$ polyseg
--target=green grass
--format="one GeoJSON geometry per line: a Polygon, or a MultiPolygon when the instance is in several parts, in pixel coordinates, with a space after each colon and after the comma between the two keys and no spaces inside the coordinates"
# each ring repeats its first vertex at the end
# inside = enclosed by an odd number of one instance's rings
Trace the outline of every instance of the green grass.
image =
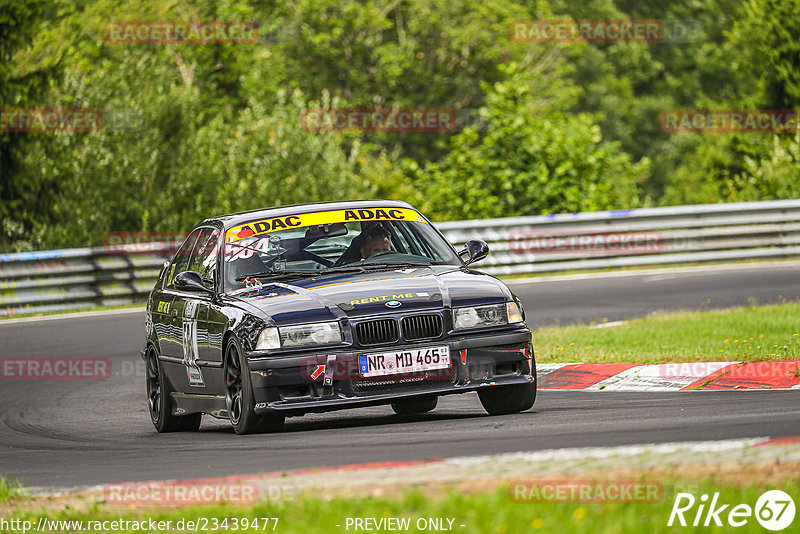
{"type": "Polygon", "coordinates": [[[578,362],[626,362],[651,364],[655,363],[693,361],[748,361],[800,359],[800,303],[785,304],[712,311],[663,313],[641,319],[632,320],[620,326],[594,329],[588,326],[546,327],[533,332],[537,363],[578,362]]]}
{"type": "Polygon", "coordinates": [[[11,481],[3,477],[0,477],[0,503],[4,503],[9,501],[14,498],[28,496],[21,485],[18,481],[11,481]]]}
{"type": "MultiPolygon", "coordinates": [[[[87,511],[63,510],[46,514],[51,520],[98,521],[109,519],[172,521],[174,526],[180,520],[207,520],[212,526],[211,518],[229,518],[229,528],[233,519],[278,518],[276,532],[287,534],[354,532],[353,527],[345,531],[347,518],[408,517],[411,521],[409,532],[421,532],[415,527],[419,518],[453,518],[453,532],[469,534],[509,534],[543,532],[578,533],[675,532],[675,526],[668,528],[667,524],[677,492],[690,488],[697,499],[695,507],[684,515],[691,526],[701,494],[721,493],[717,504],[731,504],[721,516],[723,522],[733,505],[744,504],[754,507],[759,496],[767,489],[779,489],[797,497],[800,487],[796,480],[774,488],[752,484],[745,487],[718,482],[709,478],[689,486],[677,480],[658,480],[664,487],[662,499],[654,503],[622,503],[518,502],[512,499],[507,485],[474,493],[464,493],[452,490],[436,493],[410,492],[399,498],[356,497],[327,500],[306,496],[281,504],[264,502],[251,506],[218,505],[167,510],[145,509],[120,511],[105,509],[100,505],[94,505],[87,511]]],[[[18,513],[12,511],[11,516],[34,522],[46,512],[37,510],[18,513]]],[[[732,530],[726,525],[722,527],[677,528],[682,532],[726,532],[732,530]]],[[[735,530],[739,532],[765,532],[753,516],[746,525],[735,530]]],[[[239,530],[246,532],[272,532],[273,521],[265,531],[259,523],[257,529],[239,530]]],[[[138,532],[134,529],[121,529],[114,532],[138,532]]]]}

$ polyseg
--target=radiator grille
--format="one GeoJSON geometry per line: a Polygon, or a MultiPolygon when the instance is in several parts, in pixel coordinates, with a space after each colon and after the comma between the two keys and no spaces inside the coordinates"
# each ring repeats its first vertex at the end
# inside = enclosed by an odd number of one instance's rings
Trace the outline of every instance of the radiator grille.
{"type": "Polygon", "coordinates": [[[443,325],[441,316],[437,314],[429,314],[427,315],[418,315],[405,317],[402,321],[403,337],[407,340],[419,340],[439,337],[442,333],[442,329],[443,325]]]}
{"type": "Polygon", "coordinates": [[[356,324],[355,329],[355,334],[360,345],[365,346],[382,344],[395,342],[399,340],[399,331],[397,321],[391,318],[366,321],[356,324]]]}

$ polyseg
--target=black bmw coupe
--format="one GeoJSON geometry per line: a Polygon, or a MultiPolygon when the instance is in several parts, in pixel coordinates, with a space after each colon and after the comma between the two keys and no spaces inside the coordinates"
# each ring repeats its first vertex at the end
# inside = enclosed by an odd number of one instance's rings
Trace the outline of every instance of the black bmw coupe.
{"type": "Polygon", "coordinates": [[[429,220],[407,203],[396,201],[355,201],[285,206],[206,219],[192,231],[161,272],[149,297],[146,312],[146,343],[141,353],[146,363],[149,410],[154,427],[161,432],[199,429],[202,414],[229,419],[238,434],[281,430],[285,417],[389,403],[397,414],[423,413],[435,409],[439,396],[476,391],[485,410],[494,415],[531,409],[536,397],[536,375],[531,338],[520,302],[500,280],[469,268],[488,254],[488,246],[481,240],[470,240],[460,252],[455,250],[429,220]]]}

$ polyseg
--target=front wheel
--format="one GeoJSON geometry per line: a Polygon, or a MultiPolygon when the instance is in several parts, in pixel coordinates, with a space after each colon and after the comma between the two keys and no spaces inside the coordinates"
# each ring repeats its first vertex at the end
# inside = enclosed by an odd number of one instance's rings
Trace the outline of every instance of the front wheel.
{"type": "Polygon", "coordinates": [[[485,410],[492,415],[500,415],[514,413],[530,409],[534,404],[537,390],[535,381],[527,384],[493,387],[489,387],[478,391],[480,401],[485,410]]]}
{"type": "Polygon", "coordinates": [[[150,347],[147,353],[147,370],[146,383],[148,398],[148,405],[152,423],[159,433],[182,431],[197,431],[201,424],[202,414],[194,414],[182,416],[177,416],[172,413],[171,400],[170,394],[171,390],[169,383],[165,376],[161,362],[158,358],[154,348],[150,347]]]}
{"type": "Polygon", "coordinates": [[[273,414],[259,415],[255,413],[255,403],[253,390],[246,358],[238,342],[235,337],[231,337],[226,346],[225,371],[226,402],[229,418],[236,434],[246,434],[266,432],[275,432],[280,431],[284,423],[284,416],[273,414]]]}

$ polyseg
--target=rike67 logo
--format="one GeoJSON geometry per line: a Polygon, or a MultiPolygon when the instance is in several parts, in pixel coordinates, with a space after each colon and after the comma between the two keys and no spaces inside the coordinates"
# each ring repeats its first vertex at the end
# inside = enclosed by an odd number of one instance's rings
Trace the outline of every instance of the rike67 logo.
{"type": "Polygon", "coordinates": [[[698,500],[692,493],[677,493],[669,518],[667,526],[699,526],[708,527],[713,525],[720,527],[726,525],[730,527],[740,527],[745,525],[754,517],[763,528],[773,531],[782,531],[792,524],[796,511],[795,504],[791,496],[780,490],[770,490],[762,494],[758,499],[754,508],[747,504],[738,504],[734,506],[729,503],[721,503],[719,492],[714,493],[709,502],[709,495],[703,494],[698,500]]]}

